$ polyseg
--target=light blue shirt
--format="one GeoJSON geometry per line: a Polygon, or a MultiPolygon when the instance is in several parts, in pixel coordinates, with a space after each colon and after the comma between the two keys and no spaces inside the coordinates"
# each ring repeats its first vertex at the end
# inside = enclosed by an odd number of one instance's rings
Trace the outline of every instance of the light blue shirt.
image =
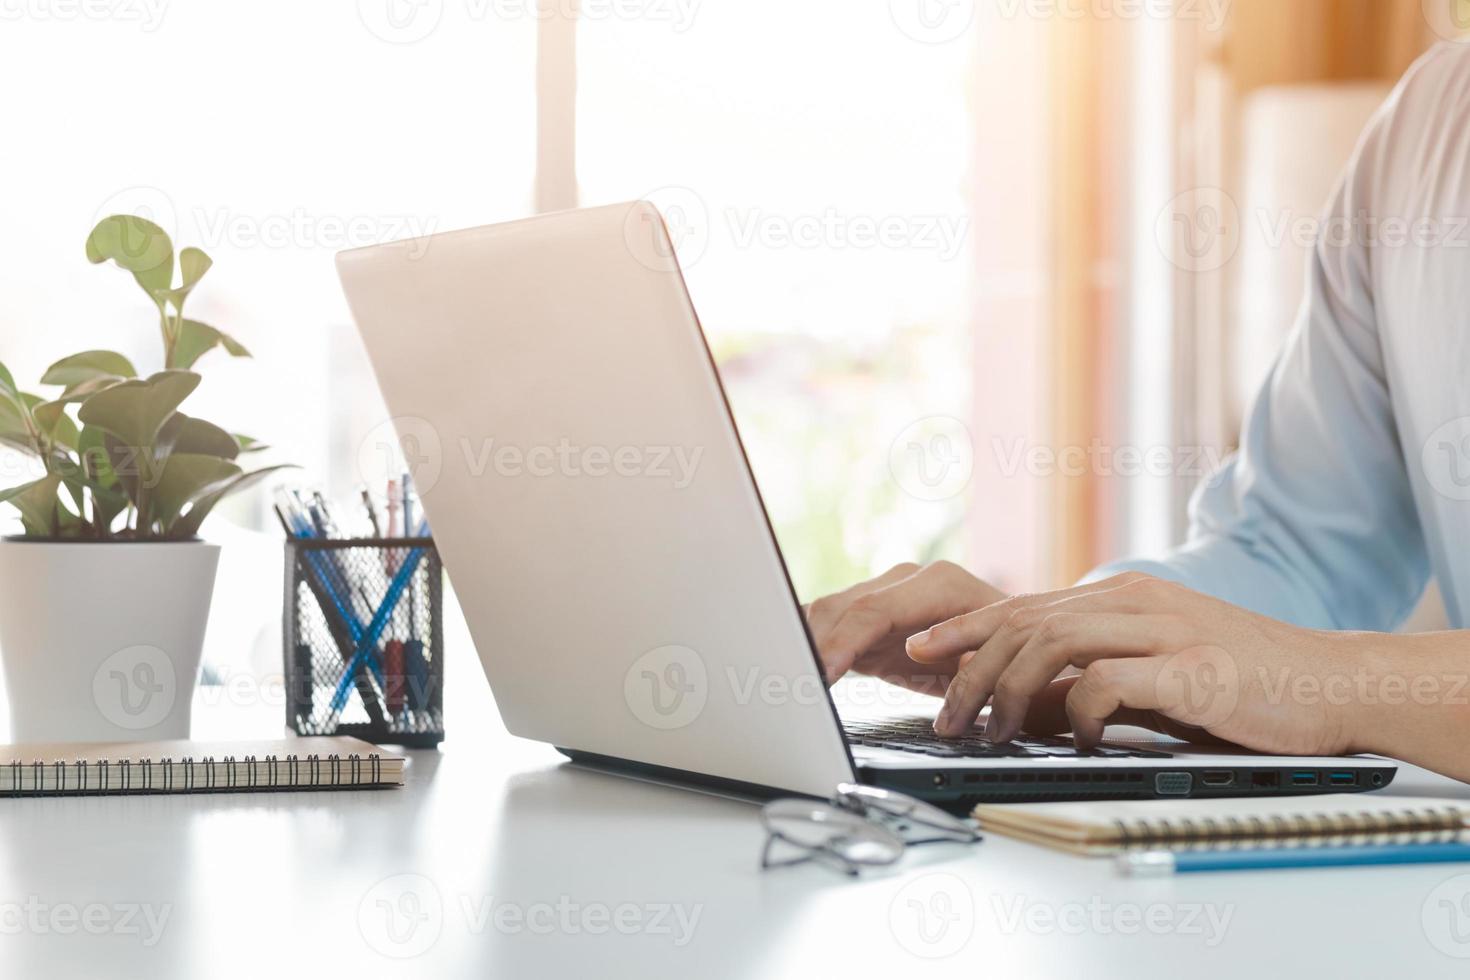
{"type": "Polygon", "coordinates": [[[1411,613],[1432,572],[1439,584],[1452,626],[1465,628],[1470,610],[1470,44],[1436,47],[1413,67],[1367,128],[1330,203],[1308,270],[1307,292],[1294,329],[1245,419],[1239,453],[1194,495],[1190,508],[1191,528],[1186,545],[1157,561],[1128,561],[1100,569],[1091,578],[1129,568],[1150,572],[1284,621],[1319,628],[1390,630],[1411,613]]]}

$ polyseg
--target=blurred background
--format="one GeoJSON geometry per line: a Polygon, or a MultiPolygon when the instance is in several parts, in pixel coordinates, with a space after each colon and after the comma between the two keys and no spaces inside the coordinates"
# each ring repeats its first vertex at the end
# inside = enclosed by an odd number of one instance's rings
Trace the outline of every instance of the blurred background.
{"type": "MultiPolygon", "coordinates": [[[[124,273],[86,264],[81,244],[102,215],[140,213],[216,259],[192,303],[193,316],[232,332],[256,354],[249,360],[209,354],[190,410],[271,443],[275,459],[303,464],[301,480],[345,500],[365,480],[363,444],[386,417],[332,268],[338,249],[574,207],[648,196],[665,211],[799,591],[806,600],[905,560],[953,559],[1013,590],[1064,585],[1104,559],[1163,550],[1183,536],[1188,493],[1232,448],[1244,407],[1293,321],[1316,217],[1363,124],[1413,58],[1470,26],[1466,0],[742,0],[358,0],[329,4],[185,0],[16,0],[0,5],[0,175],[0,359],[25,382],[74,349],[115,347],[147,370],[159,366],[155,314],[124,273]]],[[[279,662],[279,538],[264,492],[230,501],[204,527],[227,547],[209,636],[211,671],[279,662]],[[244,589],[263,589],[259,615],[233,599],[244,589]]]]}

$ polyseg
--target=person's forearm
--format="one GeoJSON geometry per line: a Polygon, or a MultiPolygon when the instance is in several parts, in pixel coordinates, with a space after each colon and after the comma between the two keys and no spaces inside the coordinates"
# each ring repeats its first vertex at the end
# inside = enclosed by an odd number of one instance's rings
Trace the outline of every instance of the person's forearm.
{"type": "MultiPolygon", "coordinates": [[[[1416,635],[1344,634],[1344,641],[1356,650],[1355,666],[1346,677],[1330,674],[1323,679],[1319,696],[1324,704],[1341,708],[1351,751],[1379,754],[1406,761],[1463,781],[1470,781],[1470,630],[1416,635]]],[[[1290,699],[1301,701],[1313,698],[1313,684],[1300,685],[1294,692],[1276,685],[1290,699]]]]}
{"type": "MultiPolygon", "coordinates": [[[[1083,581],[1093,581],[1127,571],[1136,571],[1170,580],[1252,611],[1296,625],[1318,629],[1342,629],[1341,617],[1311,584],[1307,575],[1284,565],[1281,556],[1261,547],[1253,547],[1231,536],[1206,533],[1158,560],[1126,560],[1110,563],[1090,573],[1083,581]]],[[[1375,622],[1357,622],[1357,628],[1391,629],[1397,621],[1375,615],[1375,622]]]]}

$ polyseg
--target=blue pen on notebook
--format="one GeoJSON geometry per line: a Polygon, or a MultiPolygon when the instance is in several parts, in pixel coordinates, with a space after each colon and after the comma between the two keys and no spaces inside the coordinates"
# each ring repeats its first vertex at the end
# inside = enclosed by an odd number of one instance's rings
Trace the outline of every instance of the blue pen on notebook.
{"type": "Polygon", "coordinates": [[[1126,875],[1138,877],[1163,876],[1178,873],[1391,865],[1463,862],[1470,861],[1470,843],[1449,841],[1433,843],[1264,848],[1231,850],[1159,851],[1136,852],[1121,855],[1117,858],[1119,871],[1126,875]]]}

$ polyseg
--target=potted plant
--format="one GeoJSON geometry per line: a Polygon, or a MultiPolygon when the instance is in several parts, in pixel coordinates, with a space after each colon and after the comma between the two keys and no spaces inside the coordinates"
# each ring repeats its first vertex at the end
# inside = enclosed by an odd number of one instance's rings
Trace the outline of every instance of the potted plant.
{"type": "Polygon", "coordinates": [[[217,502],[280,467],[245,470],[240,461],[263,446],[178,409],[201,381],[193,368],[201,356],[218,347],[237,357],[249,352],[229,335],[184,315],[185,302],[213,263],[202,250],[187,247],[176,255],[168,235],[154,223],[126,214],[101,220],[86,241],[86,256],[94,265],[110,261],[130,273],[158,310],[163,346],[162,369],[143,377],[122,353],[94,349],[63,358],[49,367],[39,383],[54,390],[46,397],[22,391],[0,363],[0,442],[32,459],[34,479],[0,491],[0,500],[19,509],[24,534],[0,540],[0,655],[4,666],[13,741],[102,741],[187,738],[219,548],[196,537],[201,523],[217,502]]]}

